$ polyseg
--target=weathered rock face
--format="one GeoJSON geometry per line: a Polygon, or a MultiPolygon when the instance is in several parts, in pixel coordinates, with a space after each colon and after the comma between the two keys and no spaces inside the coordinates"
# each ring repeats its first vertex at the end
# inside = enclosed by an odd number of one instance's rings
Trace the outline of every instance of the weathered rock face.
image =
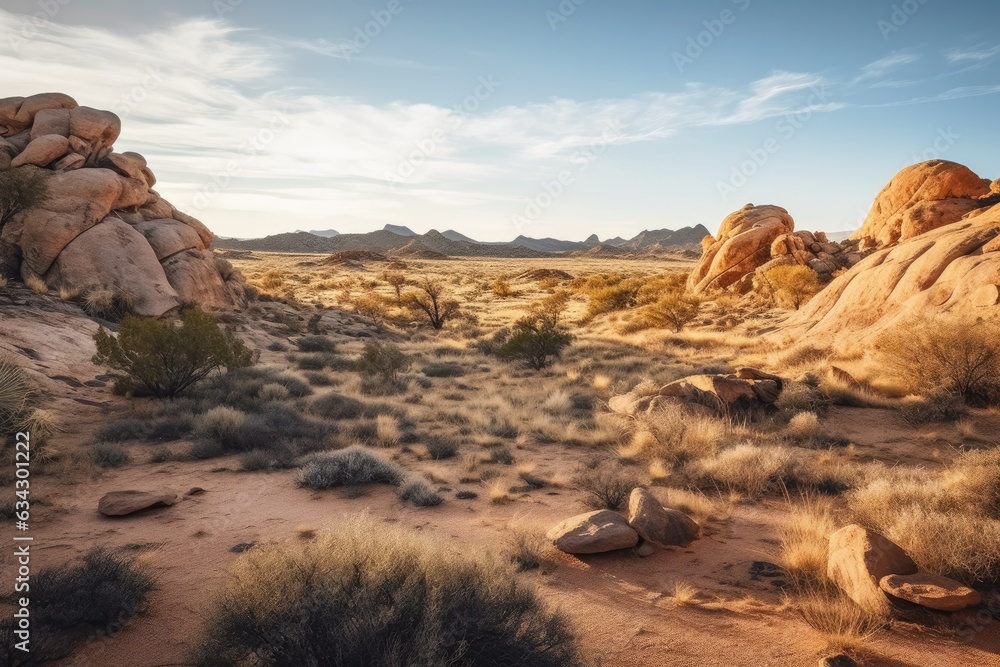
{"type": "Polygon", "coordinates": [[[547,536],[560,551],[572,554],[594,554],[634,547],[638,544],[639,536],[622,516],[609,510],[600,510],[566,519],[548,531],[547,536]]]}
{"type": "Polygon", "coordinates": [[[879,194],[862,227],[851,237],[875,248],[886,247],[959,220],[970,211],[981,206],[977,199],[991,195],[991,184],[961,164],[940,160],[932,160],[907,167],[898,173],[879,194]]]}
{"type": "Polygon", "coordinates": [[[1000,204],[981,212],[975,211],[963,220],[933,230],[876,252],[836,279],[793,316],[779,332],[778,336],[809,339],[820,345],[832,343],[838,334],[849,331],[853,339],[861,343],[870,342],[887,329],[925,318],[954,317],[995,320],[1000,318],[1000,204]]]}
{"type": "Polygon", "coordinates": [[[21,277],[37,276],[53,287],[62,287],[81,293],[97,288],[115,287],[133,294],[138,314],[159,316],[185,302],[205,307],[222,307],[245,302],[248,293],[240,279],[226,281],[220,276],[210,249],[214,235],[199,221],[176,210],[151,189],[157,180],[142,156],[135,153],[113,153],[113,145],[121,130],[121,121],[114,113],[79,106],[71,97],[56,93],[0,99],[0,168],[36,169],[47,182],[49,199],[14,216],[0,231],[0,269],[17,262],[21,277]]]}
{"type": "Polygon", "coordinates": [[[828,577],[841,588],[845,594],[861,606],[873,610],[885,610],[888,606],[888,601],[880,587],[882,579],[891,575],[912,575],[918,573],[918,567],[900,547],[882,535],[856,525],[848,525],[831,535],[828,550],[828,577]]]}
{"type": "Polygon", "coordinates": [[[939,611],[954,612],[982,603],[982,598],[977,591],[951,579],[937,575],[922,572],[909,575],[890,575],[882,578],[880,582],[881,589],[891,596],[909,601],[927,608],[939,611]]]}
{"type": "Polygon", "coordinates": [[[685,514],[676,510],[665,508],[647,489],[635,488],[630,495],[628,511],[628,523],[644,540],[664,546],[687,546],[700,536],[700,526],[685,514]]]}

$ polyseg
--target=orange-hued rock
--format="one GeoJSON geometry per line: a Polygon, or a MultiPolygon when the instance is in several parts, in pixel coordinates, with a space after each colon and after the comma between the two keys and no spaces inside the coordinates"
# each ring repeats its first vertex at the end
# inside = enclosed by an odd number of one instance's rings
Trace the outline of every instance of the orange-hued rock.
{"type": "MultiPolygon", "coordinates": [[[[785,209],[777,206],[755,206],[749,204],[742,209],[728,216],[723,222],[716,237],[707,236],[703,243],[703,254],[698,264],[689,276],[688,287],[696,293],[702,293],[710,290],[730,288],[770,260],[772,256],[772,247],[777,239],[794,232],[794,221],[785,209]]],[[[750,283],[740,283],[745,285],[744,292],[749,290],[750,283]]]]}
{"type": "Polygon", "coordinates": [[[599,510],[566,519],[549,530],[547,536],[556,548],[566,553],[575,554],[595,554],[635,547],[639,541],[639,535],[621,515],[609,510],[599,510]]]}
{"type": "Polygon", "coordinates": [[[830,579],[842,589],[844,593],[862,607],[872,610],[883,610],[888,608],[888,601],[880,586],[880,582],[889,575],[911,575],[917,573],[918,567],[903,549],[884,536],[861,526],[852,524],[840,529],[831,535],[829,540],[827,573],[830,579]]]}
{"type": "Polygon", "coordinates": [[[893,574],[882,578],[880,582],[881,589],[890,595],[937,611],[954,612],[980,604],[983,600],[977,591],[949,578],[924,572],[908,575],[893,574]]]}
{"type": "Polygon", "coordinates": [[[11,167],[20,167],[26,165],[32,165],[40,167],[45,167],[65,155],[69,149],[69,144],[67,138],[56,134],[46,134],[32,140],[24,150],[11,160],[11,167]]]}
{"type": "Polygon", "coordinates": [[[1000,309],[997,305],[997,287],[1000,283],[1000,204],[981,214],[934,230],[872,254],[835,280],[788,320],[776,335],[798,339],[808,337],[815,345],[831,344],[836,336],[848,333],[859,343],[869,342],[886,329],[924,319],[944,316],[1000,319],[1000,309]]]}
{"type": "Polygon", "coordinates": [[[628,524],[646,541],[665,546],[687,546],[700,537],[700,526],[684,513],[677,510],[663,507],[657,498],[648,490],[636,487],[630,494],[628,509],[628,524]]]}
{"type": "Polygon", "coordinates": [[[886,247],[924,232],[955,222],[975,207],[974,200],[990,194],[990,184],[963,165],[941,160],[932,160],[907,167],[896,175],[877,197],[863,225],[851,238],[868,240],[876,247],[886,247]]]}

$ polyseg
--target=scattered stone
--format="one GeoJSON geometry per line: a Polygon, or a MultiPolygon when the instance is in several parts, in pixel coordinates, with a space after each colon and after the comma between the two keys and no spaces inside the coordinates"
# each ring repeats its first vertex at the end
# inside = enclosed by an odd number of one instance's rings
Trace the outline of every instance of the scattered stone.
{"type": "Polygon", "coordinates": [[[192,496],[201,495],[207,492],[206,490],[200,487],[193,487],[185,493],[185,496],[192,496]]]}
{"type": "Polygon", "coordinates": [[[681,511],[665,508],[647,489],[637,488],[631,492],[629,502],[628,523],[645,541],[666,546],[686,546],[699,538],[700,526],[681,511]]]}
{"type": "Polygon", "coordinates": [[[150,508],[171,506],[177,503],[177,494],[169,492],[129,491],[114,491],[106,494],[99,500],[98,511],[105,516],[123,516],[135,513],[150,508]]]}
{"type": "Polygon", "coordinates": [[[910,575],[918,573],[918,567],[903,549],[884,536],[853,523],[837,531],[830,537],[828,555],[828,576],[835,583],[854,601],[866,609],[883,610],[888,607],[888,601],[879,584],[883,578],[893,574],[910,575]]]}
{"type": "Polygon", "coordinates": [[[621,515],[609,510],[599,510],[566,519],[548,531],[547,536],[560,551],[572,554],[594,554],[635,547],[639,540],[639,535],[621,515]]]}
{"type": "Polygon", "coordinates": [[[654,545],[650,542],[644,540],[636,547],[634,551],[637,556],[645,558],[651,556],[656,553],[656,549],[654,545]]]}
{"type": "Polygon", "coordinates": [[[881,589],[890,595],[934,610],[949,612],[954,612],[980,604],[983,600],[977,591],[949,578],[924,572],[906,575],[894,574],[883,577],[880,582],[881,589]]]}

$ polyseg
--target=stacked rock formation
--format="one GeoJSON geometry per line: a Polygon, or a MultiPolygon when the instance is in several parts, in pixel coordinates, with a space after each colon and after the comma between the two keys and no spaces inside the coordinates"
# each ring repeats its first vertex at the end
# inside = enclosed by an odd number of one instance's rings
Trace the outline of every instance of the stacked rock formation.
{"type": "Polygon", "coordinates": [[[828,277],[839,269],[855,264],[864,257],[859,249],[860,241],[848,241],[841,244],[831,243],[824,232],[795,231],[794,220],[785,209],[777,206],[756,206],[748,203],[744,208],[730,215],[724,220],[716,237],[708,236],[703,240],[703,254],[695,269],[689,276],[688,287],[696,293],[705,293],[715,290],[724,290],[739,294],[750,293],[770,268],[786,265],[801,265],[810,267],[822,277],[828,277]]]}
{"type": "Polygon", "coordinates": [[[41,204],[18,213],[0,230],[0,267],[13,268],[24,279],[41,278],[51,287],[82,294],[101,288],[114,288],[131,294],[138,314],[158,317],[184,303],[217,309],[246,301],[246,285],[238,280],[224,280],[209,249],[214,235],[200,221],[177,210],[153,189],[156,180],[145,159],[137,153],[115,153],[112,148],[121,130],[120,118],[110,112],[80,106],[71,97],[54,92],[31,96],[0,99],[0,169],[15,168],[33,170],[45,180],[49,197],[41,204]]]}

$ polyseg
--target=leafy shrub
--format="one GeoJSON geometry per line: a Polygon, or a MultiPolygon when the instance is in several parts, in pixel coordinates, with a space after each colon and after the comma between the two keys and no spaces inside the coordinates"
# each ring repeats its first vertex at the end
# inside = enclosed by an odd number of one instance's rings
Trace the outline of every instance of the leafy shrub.
{"type": "Polygon", "coordinates": [[[336,344],[332,339],[327,336],[319,335],[310,335],[301,337],[296,341],[296,345],[301,352],[312,353],[331,353],[336,352],[336,344]]]}
{"type": "Polygon", "coordinates": [[[418,507],[426,507],[439,505],[443,502],[444,498],[435,492],[427,481],[416,477],[405,482],[399,487],[397,493],[399,497],[403,502],[407,502],[418,507]]]}
{"type": "Polygon", "coordinates": [[[357,369],[362,375],[375,376],[388,382],[395,382],[399,380],[399,375],[409,369],[412,362],[402,350],[396,345],[389,343],[370,342],[365,344],[364,349],[357,362],[357,369]]]}
{"type": "Polygon", "coordinates": [[[127,452],[121,444],[117,443],[110,443],[100,442],[92,445],[90,449],[90,457],[92,462],[100,468],[119,468],[129,463],[130,458],[127,452]]]}
{"type": "Polygon", "coordinates": [[[797,310],[819,291],[818,274],[808,267],[799,265],[789,265],[772,268],[765,273],[764,279],[775,299],[778,303],[797,310]]]}
{"type": "Polygon", "coordinates": [[[910,390],[926,394],[937,392],[951,392],[973,405],[985,405],[997,400],[1000,395],[1000,329],[993,323],[957,317],[953,318],[909,323],[886,332],[876,342],[877,352],[887,372],[904,382],[910,390]]]}
{"type": "Polygon", "coordinates": [[[548,610],[531,590],[522,585],[499,556],[477,551],[460,553],[402,528],[372,523],[371,519],[357,518],[308,543],[257,546],[237,561],[211,611],[194,662],[199,667],[235,667],[239,665],[420,665],[424,667],[491,667],[499,665],[530,665],[534,667],[575,667],[582,664],[574,637],[562,615],[548,610]]]}
{"type": "Polygon", "coordinates": [[[300,486],[313,489],[321,489],[377,483],[383,483],[397,486],[402,483],[404,477],[401,469],[395,464],[360,446],[352,446],[342,450],[327,454],[317,455],[305,464],[299,474],[298,481],[300,486]]]}
{"type": "Polygon", "coordinates": [[[604,465],[591,470],[587,470],[578,475],[575,481],[576,485],[586,493],[584,501],[587,506],[596,509],[619,510],[624,506],[634,488],[641,484],[636,476],[630,473],[620,466],[604,465]]]}
{"type": "MultiPolygon", "coordinates": [[[[4,641],[0,647],[0,660],[5,664],[39,664],[67,656],[78,641],[92,634],[108,635],[119,632],[127,620],[143,610],[148,595],[154,586],[154,579],[132,559],[103,549],[95,549],[83,556],[81,563],[42,570],[33,576],[31,583],[31,599],[33,619],[33,633],[31,639],[31,663],[18,663],[23,654],[13,649],[14,641],[4,641]]],[[[11,630],[9,616],[0,627],[0,633],[7,640],[11,630]]]]}
{"type": "Polygon", "coordinates": [[[49,199],[49,190],[45,171],[31,167],[21,167],[17,168],[0,170],[0,229],[4,226],[13,216],[29,208],[39,206],[49,199]]]}
{"type": "Polygon", "coordinates": [[[686,293],[682,290],[677,290],[666,293],[653,303],[644,308],[641,316],[643,323],[648,326],[660,328],[668,328],[675,333],[679,333],[683,328],[697,317],[700,307],[700,300],[696,297],[686,293]]]}
{"type": "Polygon", "coordinates": [[[535,370],[542,370],[554,359],[560,356],[564,348],[572,342],[572,336],[564,327],[560,326],[556,318],[548,315],[540,314],[530,314],[516,322],[510,337],[494,351],[498,357],[505,360],[520,362],[535,370]]]}
{"type": "Polygon", "coordinates": [[[117,338],[101,327],[94,337],[98,353],[92,358],[95,364],[108,367],[116,378],[118,389],[140,388],[158,397],[174,398],[216,370],[247,367],[255,363],[257,356],[231,332],[220,328],[212,316],[197,310],[188,310],[182,316],[182,324],[176,327],[159,320],[127,316],[122,320],[117,338]]]}

